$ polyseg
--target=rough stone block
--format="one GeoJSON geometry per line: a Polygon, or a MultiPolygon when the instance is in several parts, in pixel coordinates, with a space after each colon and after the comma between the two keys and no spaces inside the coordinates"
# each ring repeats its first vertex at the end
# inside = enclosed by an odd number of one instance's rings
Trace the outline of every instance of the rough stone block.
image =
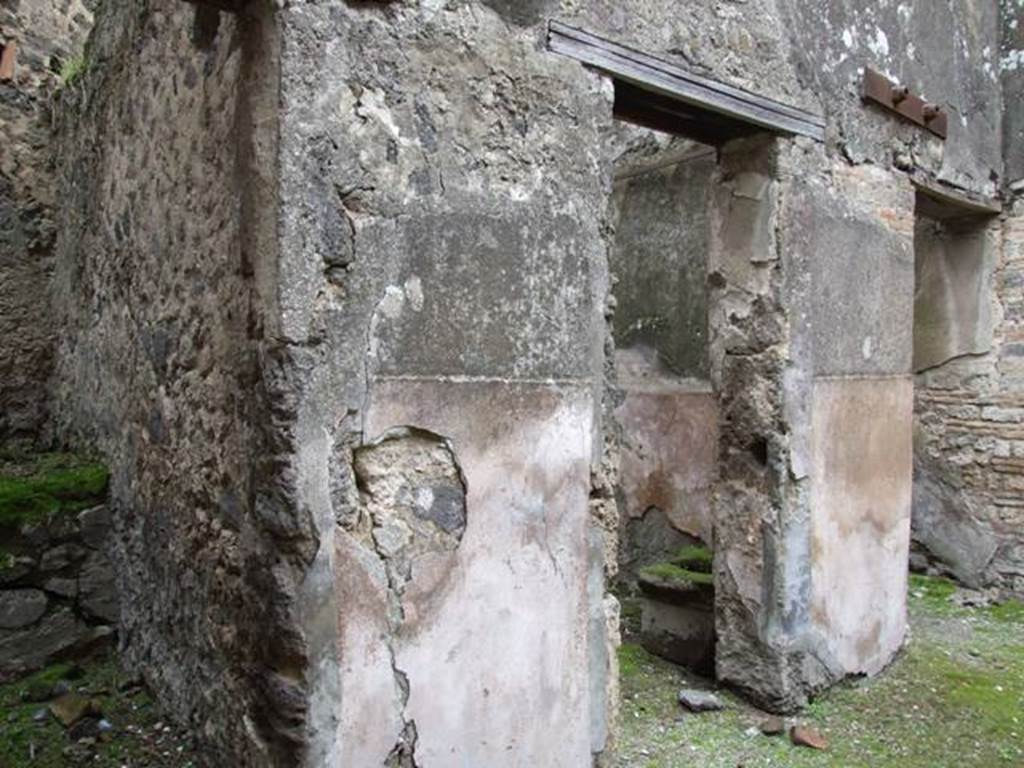
{"type": "Polygon", "coordinates": [[[42,591],[35,589],[14,589],[0,592],[0,629],[19,629],[35,623],[46,611],[47,599],[42,591]]]}

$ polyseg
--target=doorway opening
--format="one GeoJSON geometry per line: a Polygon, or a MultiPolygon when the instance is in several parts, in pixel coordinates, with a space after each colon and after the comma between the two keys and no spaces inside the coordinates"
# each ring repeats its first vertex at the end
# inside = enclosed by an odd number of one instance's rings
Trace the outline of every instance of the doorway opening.
{"type": "Polygon", "coordinates": [[[707,272],[711,232],[709,204],[717,173],[716,149],[708,144],[622,123],[617,137],[620,148],[613,190],[615,234],[610,256],[615,312],[611,330],[615,341],[616,417],[620,441],[618,590],[623,607],[625,639],[639,642],[649,651],[708,676],[714,673],[714,600],[711,495],[716,478],[718,411],[709,376],[707,272]]]}

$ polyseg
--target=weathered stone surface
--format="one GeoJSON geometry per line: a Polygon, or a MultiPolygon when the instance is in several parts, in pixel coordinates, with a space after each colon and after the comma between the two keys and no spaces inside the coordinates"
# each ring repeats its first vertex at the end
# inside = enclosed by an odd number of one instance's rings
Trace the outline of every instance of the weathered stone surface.
{"type": "MultiPolygon", "coordinates": [[[[368,599],[346,614],[340,657],[368,660],[344,667],[342,688],[355,693],[342,701],[342,734],[366,734],[349,738],[347,749],[356,763],[372,762],[379,730],[370,726],[383,691],[378,685],[400,673],[406,693],[399,711],[403,721],[416,723],[416,759],[424,764],[447,761],[453,753],[470,764],[486,763],[494,744],[516,744],[517,758],[568,766],[592,759],[589,674],[606,671],[591,668],[590,650],[578,640],[589,633],[588,585],[592,571],[603,572],[603,563],[591,561],[592,546],[580,552],[572,543],[589,532],[587,482],[592,451],[590,427],[593,405],[587,390],[565,385],[387,381],[375,383],[366,427],[369,434],[387,434],[394,426],[409,425],[448,437],[465,478],[467,528],[453,556],[427,561],[401,592],[401,625],[391,641],[394,657],[369,665],[380,639],[372,632],[374,618],[388,606],[368,599]],[[520,713],[543,711],[549,723],[523,730],[520,713]],[[544,600],[521,600],[523,592],[545,596],[544,600]],[[461,717],[466,710],[478,713],[467,725],[461,717]],[[506,685],[509,679],[524,681],[524,685],[506,685]],[[574,682],[552,693],[566,679],[574,682]]],[[[345,586],[356,582],[341,566],[336,577],[345,586]]],[[[604,604],[592,608],[605,628],[604,604]]],[[[375,583],[382,577],[367,569],[363,578],[375,583]]],[[[400,735],[394,732],[388,751],[400,735]]]]}
{"type": "Polygon", "coordinates": [[[106,556],[101,553],[92,553],[82,567],[78,578],[79,605],[86,616],[114,623],[118,622],[120,613],[117,587],[114,569],[106,556]]]}
{"type": "Polygon", "coordinates": [[[80,561],[88,551],[80,545],[73,543],[64,543],[44,552],[40,561],[40,570],[44,572],[53,572],[60,571],[80,561]]]}
{"type": "MultiPolygon", "coordinates": [[[[60,147],[65,200],[55,289],[64,329],[56,375],[57,427],[70,438],[95,440],[116,462],[112,507],[116,572],[123,588],[127,659],[148,674],[176,718],[208,723],[202,734],[221,762],[285,765],[499,763],[508,756],[553,767],[585,765],[606,748],[610,622],[600,530],[607,532],[614,462],[601,442],[612,410],[600,395],[611,365],[608,341],[612,88],[599,74],[542,50],[545,21],[554,17],[829,115],[827,143],[754,139],[723,149],[709,225],[709,369],[722,423],[714,532],[722,677],[778,707],[793,707],[833,678],[826,634],[809,632],[811,539],[812,511],[810,477],[821,477],[811,439],[814,374],[903,376],[908,372],[911,289],[909,188],[891,168],[908,162],[979,191],[992,190],[999,173],[998,75],[965,62],[994,62],[995,5],[936,15],[921,1],[879,10],[863,0],[827,8],[790,0],[552,3],[250,3],[243,14],[214,17],[175,0],[104,2],[91,49],[104,67],[86,72],[60,147]],[[866,62],[897,73],[951,110],[952,139],[945,145],[846,94],[866,62]],[[396,479],[439,449],[404,440],[372,443],[400,426],[425,430],[450,442],[425,478],[446,485],[438,509],[395,484],[379,458],[395,448],[396,479]],[[456,463],[465,473],[465,515],[450,473],[456,463]]],[[[999,376],[1024,378],[1019,351],[1008,344],[999,376]]]]}
{"type": "Polygon", "coordinates": [[[78,645],[87,629],[74,615],[70,609],[62,608],[45,616],[37,625],[21,630],[0,631],[0,672],[7,674],[15,674],[41,668],[54,659],[78,645]]]}
{"type": "Polygon", "coordinates": [[[0,159],[0,440],[40,441],[47,414],[49,393],[46,384],[52,369],[57,325],[50,307],[49,282],[53,267],[55,178],[52,169],[51,120],[50,107],[52,92],[58,87],[61,64],[80,55],[92,17],[88,2],[73,0],[69,2],[5,4],[0,10],[0,41],[17,44],[18,52],[13,78],[0,87],[0,122],[4,127],[4,150],[0,159]]]}
{"type": "MultiPolygon", "coordinates": [[[[258,4],[241,14],[199,12],[196,5],[172,0],[138,3],[116,0],[100,5],[90,47],[90,64],[59,102],[57,164],[61,194],[57,265],[53,285],[62,330],[55,381],[55,428],[67,441],[92,444],[112,460],[110,551],[120,595],[125,664],[145,674],[171,718],[198,723],[214,763],[297,764],[305,738],[306,643],[298,616],[298,586],[317,547],[308,503],[297,501],[297,486],[307,483],[294,466],[296,410],[311,349],[295,347],[281,329],[278,276],[285,273],[275,240],[283,191],[278,184],[279,24],[270,5],[258,4]]],[[[119,615],[108,598],[109,569],[95,567],[82,584],[83,604],[109,620],[119,615]]]]}
{"type": "Polygon", "coordinates": [[[680,704],[688,710],[696,713],[722,710],[724,706],[719,698],[712,693],[705,691],[694,689],[684,689],[679,691],[677,698],[680,704]]]}
{"type": "Polygon", "coordinates": [[[920,466],[916,472],[913,493],[912,531],[914,539],[951,571],[956,578],[968,586],[979,587],[988,582],[988,569],[999,547],[999,540],[992,531],[985,528],[977,511],[972,508],[970,499],[930,476],[929,470],[920,466]]]}
{"type": "Polygon", "coordinates": [[[990,350],[993,342],[992,294],[997,233],[987,220],[943,224],[918,214],[915,230],[915,281],[913,370],[918,371],[941,364],[955,357],[972,354],[984,354],[990,350]]]}
{"type": "Polygon", "coordinates": [[[974,232],[995,250],[991,293],[986,297],[988,306],[978,308],[979,314],[990,312],[993,322],[990,335],[979,348],[984,354],[955,357],[919,374],[915,388],[915,447],[914,538],[944,569],[971,587],[993,585],[1024,595],[1024,510],[1018,500],[1024,485],[1024,442],[1021,435],[1021,400],[1024,382],[1018,339],[1024,326],[1024,260],[1024,212],[1018,199],[1003,221],[967,221],[967,233],[974,232]]]}
{"type": "Polygon", "coordinates": [[[613,325],[615,345],[618,350],[636,347],[650,348],[657,357],[658,369],[684,377],[704,379],[708,376],[706,279],[709,226],[707,200],[716,163],[710,148],[697,145],[677,160],[644,157],[644,164],[635,170],[627,158],[618,162],[613,198],[616,216],[615,241],[609,257],[616,306],[613,325]]]}
{"type": "Polygon", "coordinates": [[[109,506],[104,505],[81,511],[78,516],[78,523],[82,541],[88,546],[94,549],[105,549],[111,532],[112,522],[109,506]]]}
{"type": "Polygon", "coordinates": [[[703,606],[698,600],[690,600],[683,606],[651,596],[643,597],[641,624],[641,643],[648,651],[701,674],[712,676],[714,669],[714,654],[715,642],[713,593],[703,606]]]}
{"type": "Polygon", "coordinates": [[[35,623],[46,612],[47,600],[46,596],[42,591],[35,589],[13,589],[0,591],[0,629],[19,629],[35,623]]]}

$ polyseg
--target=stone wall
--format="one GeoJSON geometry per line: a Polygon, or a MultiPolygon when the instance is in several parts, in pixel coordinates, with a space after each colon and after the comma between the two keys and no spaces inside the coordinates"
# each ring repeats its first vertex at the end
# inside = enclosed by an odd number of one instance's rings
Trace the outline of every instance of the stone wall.
{"type": "Polygon", "coordinates": [[[61,99],[58,149],[61,207],[55,292],[60,334],[54,421],[62,440],[101,448],[112,469],[110,506],[114,536],[113,555],[122,601],[121,637],[125,662],[158,691],[169,715],[190,728],[211,751],[210,764],[291,765],[302,760],[305,650],[295,607],[296,583],[317,543],[307,515],[289,502],[287,423],[293,418],[287,398],[278,394],[294,371],[276,331],[276,276],[275,209],[277,49],[273,19],[258,8],[237,17],[175,0],[109,0],[99,10],[80,84],[61,99]]]}
{"type": "Polygon", "coordinates": [[[3,151],[0,155],[0,441],[11,440],[45,443],[44,426],[47,417],[48,381],[52,367],[54,338],[57,332],[49,295],[49,283],[53,266],[55,189],[52,160],[50,100],[54,91],[62,86],[61,71],[72,72],[91,24],[90,2],[63,0],[59,2],[7,3],[0,10],[0,44],[5,47],[14,67],[9,77],[0,77],[0,121],[3,151]]]}
{"type": "Polygon", "coordinates": [[[1000,167],[999,82],[989,71],[999,24],[992,4],[961,5],[947,16],[926,0],[882,8],[862,0],[828,6],[801,0],[726,2],[360,2],[249,3],[241,14],[221,14],[171,0],[110,0],[102,8],[79,98],[69,97],[60,146],[63,199],[56,291],[65,331],[59,347],[56,424],[68,439],[99,442],[113,465],[112,507],[128,660],[145,671],[177,719],[190,720],[220,760],[256,765],[503,764],[586,765],[609,747],[617,605],[605,593],[614,438],[607,398],[611,360],[608,259],[614,164],[611,84],[598,74],[544,50],[545,22],[552,16],[720,78],[828,115],[827,142],[762,138],[724,148],[712,208],[708,364],[722,424],[714,519],[719,675],[776,709],[789,709],[844,674],[877,671],[901,643],[909,497],[913,191],[898,169],[914,167],[984,192],[994,190],[1000,167]],[[858,69],[866,63],[892,72],[950,109],[953,134],[946,144],[859,101],[858,69]]]}
{"type": "Polygon", "coordinates": [[[0,564],[0,679],[35,671],[55,661],[76,656],[113,641],[120,615],[114,573],[108,554],[112,539],[109,508],[105,506],[96,506],[76,514],[57,514],[46,520],[11,530],[4,528],[4,541],[0,564]]]}
{"type": "MultiPolygon", "coordinates": [[[[984,301],[974,311],[975,320],[988,315],[982,346],[952,356],[918,373],[916,399],[914,537],[940,568],[973,587],[992,585],[1024,594],[1024,506],[1019,499],[1024,486],[1024,356],[1024,291],[1024,210],[1017,200],[1001,220],[976,222],[970,230],[979,247],[966,256],[984,284],[984,301]]],[[[953,308],[941,304],[933,310],[952,313],[953,308]]],[[[963,289],[964,280],[958,280],[953,287],[963,289]]],[[[935,255],[919,251],[918,259],[935,255]]]]}

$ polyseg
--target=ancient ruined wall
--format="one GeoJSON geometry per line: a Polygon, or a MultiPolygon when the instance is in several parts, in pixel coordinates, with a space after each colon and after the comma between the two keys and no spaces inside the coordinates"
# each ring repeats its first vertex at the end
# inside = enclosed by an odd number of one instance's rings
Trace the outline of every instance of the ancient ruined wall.
{"type": "MultiPolygon", "coordinates": [[[[915,453],[914,536],[938,566],[971,586],[995,585],[1020,593],[1024,590],[1024,518],[1021,505],[1023,444],[1022,439],[1024,369],[1021,340],[1024,232],[1019,201],[1010,206],[1004,218],[969,223],[966,240],[952,257],[966,263],[960,272],[945,272],[950,291],[968,295],[975,281],[983,284],[981,300],[965,308],[928,300],[929,312],[954,318],[960,328],[967,325],[982,344],[948,349],[917,375],[915,453]]],[[[918,252],[918,259],[934,260],[941,255],[926,249],[918,252]]]]}
{"type": "Polygon", "coordinates": [[[277,396],[282,366],[273,338],[276,97],[276,45],[272,20],[257,7],[245,15],[220,14],[175,0],[110,1],[100,10],[79,84],[60,103],[60,216],[56,293],[61,325],[55,421],[64,442],[98,445],[110,462],[114,559],[122,598],[120,636],[126,662],[145,677],[173,717],[188,725],[213,752],[212,765],[289,765],[301,760],[304,648],[288,590],[315,543],[307,522],[288,500],[287,435],[276,427],[289,421],[288,403],[277,396]]]}
{"type": "Polygon", "coordinates": [[[0,235],[0,440],[13,439],[44,442],[43,430],[47,412],[47,383],[52,367],[54,337],[57,331],[48,293],[53,263],[55,194],[52,162],[50,98],[61,85],[61,70],[70,71],[79,55],[91,22],[90,2],[72,1],[5,4],[0,10],[0,44],[7,51],[4,60],[12,65],[10,72],[0,72],[0,235]]]}
{"type": "Polygon", "coordinates": [[[899,643],[909,475],[910,190],[893,168],[920,167],[985,191],[999,167],[998,84],[985,73],[996,22],[988,4],[960,5],[948,16],[925,0],[875,11],[874,4],[753,0],[749,3],[663,2],[295,2],[274,10],[256,1],[237,17],[200,12],[175,0],[105,3],[86,73],[61,143],[65,194],[58,289],[67,329],[59,350],[58,425],[68,436],[97,441],[111,457],[128,658],[141,663],[178,718],[194,717],[201,736],[240,763],[325,765],[504,764],[585,765],[608,745],[614,675],[615,603],[604,595],[608,548],[608,455],[601,409],[607,365],[611,88],[600,76],[544,50],[545,21],[557,18],[830,117],[828,143],[752,141],[727,148],[722,163],[710,330],[723,430],[715,538],[721,675],[774,706],[788,709],[843,673],[877,670],[899,643]],[[960,122],[947,146],[859,102],[857,68],[867,62],[892,72],[946,105],[960,122]],[[855,578],[849,606],[836,602],[855,578]]]}
{"type": "Polygon", "coordinates": [[[602,451],[594,426],[601,390],[606,274],[602,228],[610,189],[610,164],[602,154],[602,133],[611,120],[610,90],[595,74],[539,51],[540,17],[520,22],[517,9],[430,5],[305,5],[282,13],[284,33],[282,148],[284,335],[309,362],[298,388],[301,483],[323,539],[307,585],[309,627],[316,681],[310,710],[311,765],[501,764],[513,753],[517,762],[577,767],[605,748],[609,669],[601,537],[589,519],[590,474],[602,451]]]}
{"type": "Polygon", "coordinates": [[[1024,554],[1020,492],[1023,487],[1018,454],[1021,393],[1020,337],[1019,202],[1012,199],[1022,174],[1020,95],[1024,62],[1021,49],[1024,32],[1024,9],[1017,0],[1000,2],[1001,34],[996,70],[1003,86],[1002,144],[1005,172],[1002,180],[1007,196],[1007,214],[1001,219],[967,214],[940,222],[920,214],[917,235],[918,282],[915,326],[915,449],[914,538],[931,563],[972,587],[993,586],[1021,593],[1024,588],[1024,554]]]}

